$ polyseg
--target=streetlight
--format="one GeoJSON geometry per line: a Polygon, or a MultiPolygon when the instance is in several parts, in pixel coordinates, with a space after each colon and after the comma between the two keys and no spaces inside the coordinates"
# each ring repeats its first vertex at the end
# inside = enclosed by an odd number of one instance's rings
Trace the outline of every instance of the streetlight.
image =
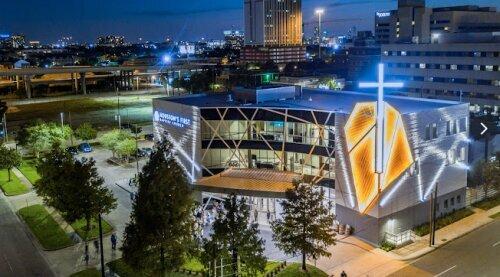
{"type": "MultiPolygon", "coordinates": [[[[163,65],[169,65],[169,67],[171,66],[172,62],[172,57],[170,55],[166,54],[164,56],[163,54],[162,61],[163,65]]],[[[167,96],[169,93],[169,71],[167,68],[166,90],[167,96]]]]}
{"type": "Polygon", "coordinates": [[[62,112],[60,114],[61,126],[62,130],[64,127],[64,112],[62,112]]]}
{"type": "Polygon", "coordinates": [[[315,10],[315,14],[319,15],[318,16],[318,50],[319,50],[318,54],[318,58],[321,59],[321,20],[323,13],[324,15],[325,10],[323,8],[319,8],[315,10]]]}

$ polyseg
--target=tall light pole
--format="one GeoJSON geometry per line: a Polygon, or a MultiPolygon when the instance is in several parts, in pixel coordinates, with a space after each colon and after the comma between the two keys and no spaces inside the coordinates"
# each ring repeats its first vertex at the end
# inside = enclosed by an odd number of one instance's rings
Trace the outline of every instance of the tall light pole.
{"type": "Polygon", "coordinates": [[[318,16],[318,59],[321,59],[321,36],[322,38],[321,31],[321,20],[322,16],[324,13],[324,9],[320,8],[319,8],[315,10],[315,14],[319,15],[318,16]]]}

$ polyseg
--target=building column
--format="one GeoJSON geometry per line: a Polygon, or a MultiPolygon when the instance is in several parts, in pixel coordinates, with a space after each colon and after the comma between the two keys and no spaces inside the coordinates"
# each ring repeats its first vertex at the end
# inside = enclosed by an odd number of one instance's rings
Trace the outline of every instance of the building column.
{"type": "Polygon", "coordinates": [[[85,73],[80,73],[80,78],[82,91],[83,95],[86,95],[87,94],[86,81],[86,73],[84,72],[85,73]]]}
{"type": "Polygon", "coordinates": [[[26,93],[26,97],[29,99],[31,99],[32,95],[32,89],[31,80],[31,76],[27,75],[23,76],[25,88],[26,93]]]}
{"type": "Polygon", "coordinates": [[[20,76],[18,75],[15,76],[16,86],[16,90],[19,91],[20,89],[20,76]]]}

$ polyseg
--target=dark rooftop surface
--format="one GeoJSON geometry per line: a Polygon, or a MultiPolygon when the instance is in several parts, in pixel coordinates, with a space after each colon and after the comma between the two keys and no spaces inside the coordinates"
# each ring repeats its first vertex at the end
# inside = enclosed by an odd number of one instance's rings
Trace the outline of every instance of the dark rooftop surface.
{"type": "MultiPolygon", "coordinates": [[[[334,111],[341,113],[350,113],[356,103],[361,102],[365,102],[376,101],[376,95],[374,94],[340,91],[336,91],[313,89],[303,89],[303,93],[302,98],[290,99],[264,102],[256,104],[244,104],[232,101],[232,102],[227,101],[227,94],[199,94],[174,97],[167,97],[158,99],[161,101],[168,101],[191,106],[196,106],[201,108],[222,107],[256,107],[279,108],[315,110],[334,111]]],[[[385,96],[384,100],[391,105],[404,114],[442,108],[460,104],[459,102],[430,99],[426,99],[394,96],[385,96]]]]}

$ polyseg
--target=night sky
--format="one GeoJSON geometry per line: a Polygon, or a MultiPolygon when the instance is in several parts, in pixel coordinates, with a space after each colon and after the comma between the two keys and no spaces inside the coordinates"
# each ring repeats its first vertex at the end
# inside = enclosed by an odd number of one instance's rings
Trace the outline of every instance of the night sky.
{"type": "MultiPolygon", "coordinates": [[[[24,33],[28,40],[39,40],[46,43],[57,41],[62,35],[73,36],[77,41],[92,42],[98,36],[104,34],[124,35],[127,41],[136,42],[140,36],[146,40],[160,41],[168,36],[178,40],[197,40],[203,38],[222,38],[222,30],[234,28],[243,29],[243,0],[10,0],[4,0],[0,9],[0,33],[24,33]]],[[[396,8],[397,0],[303,0],[302,8],[306,35],[310,35],[315,22],[314,9],[322,6],[326,11],[325,20],[331,22],[325,23],[325,30],[334,34],[344,34],[351,26],[356,26],[358,30],[373,30],[374,12],[396,8]]],[[[427,6],[464,5],[469,4],[500,7],[500,0],[427,0],[427,6]]]]}

